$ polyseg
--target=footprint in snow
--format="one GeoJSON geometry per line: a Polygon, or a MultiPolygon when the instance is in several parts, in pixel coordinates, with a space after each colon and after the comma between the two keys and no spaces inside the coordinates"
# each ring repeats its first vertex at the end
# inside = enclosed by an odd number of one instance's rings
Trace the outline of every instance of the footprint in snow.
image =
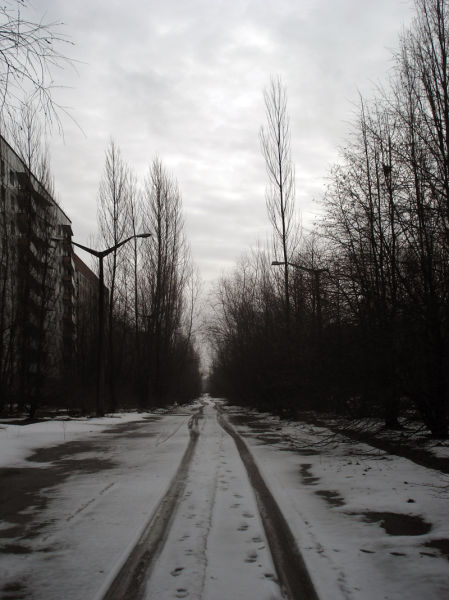
{"type": "Polygon", "coordinates": [[[238,531],[246,531],[248,528],[248,524],[244,523],[243,523],[238,527],[238,531]]]}
{"type": "Polygon", "coordinates": [[[178,567],[173,570],[170,574],[175,577],[179,576],[180,574],[184,569],[184,567],[178,567]]]}
{"type": "Polygon", "coordinates": [[[184,598],[188,596],[189,594],[189,592],[184,588],[178,588],[176,592],[176,598],[184,598]]]}
{"type": "Polygon", "coordinates": [[[254,550],[250,550],[252,551],[249,551],[245,560],[246,563],[252,563],[256,562],[258,556],[256,551],[254,550]]]}
{"type": "Polygon", "coordinates": [[[242,516],[246,518],[254,518],[254,515],[251,513],[247,511],[245,511],[242,516]]]}

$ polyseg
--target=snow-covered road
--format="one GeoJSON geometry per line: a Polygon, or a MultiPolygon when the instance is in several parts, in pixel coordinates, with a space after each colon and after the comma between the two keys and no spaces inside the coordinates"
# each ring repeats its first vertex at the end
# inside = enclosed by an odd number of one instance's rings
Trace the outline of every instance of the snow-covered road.
{"type": "Polygon", "coordinates": [[[27,598],[53,600],[83,600],[97,598],[111,581],[138,539],[175,473],[190,438],[188,427],[191,411],[179,410],[166,415],[127,415],[117,418],[80,421],[46,422],[25,426],[7,426],[0,430],[0,456],[8,455],[8,462],[0,471],[0,507],[2,520],[0,532],[0,599],[27,598]]]}
{"type": "Polygon", "coordinates": [[[232,438],[218,425],[216,411],[210,404],[206,404],[202,418],[199,422],[199,436],[192,462],[186,476],[185,492],[177,508],[161,553],[151,573],[143,596],[145,600],[181,598],[185,597],[217,600],[254,598],[270,600],[281,597],[267,542],[253,492],[244,467],[232,438]]]}
{"type": "MultiPolygon", "coordinates": [[[[266,504],[260,517],[261,491],[245,460],[246,469],[233,438],[219,425],[216,408],[222,404],[206,397],[200,402],[163,413],[123,415],[105,420],[50,422],[24,426],[0,425],[0,600],[98,600],[114,598],[112,591],[140,542],[145,559],[139,576],[142,580],[127,597],[144,600],[182,598],[197,600],[273,600],[281,598],[279,555],[269,549],[279,543],[268,530],[266,504]]],[[[324,433],[319,428],[281,421],[275,417],[224,406],[224,417],[244,439],[256,471],[261,474],[300,551],[321,600],[434,599],[449,597],[448,564],[443,552],[449,536],[447,495],[448,483],[437,472],[341,439],[319,445],[324,433]]]]}
{"type": "Polygon", "coordinates": [[[9,462],[0,472],[1,483],[12,483],[1,499],[3,523],[1,528],[0,599],[22,598],[78,600],[126,597],[164,600],[184,597],[215,600],[254,598],[276,600],[282,596],[252,488],[232,437],[218,423],[214,401],[204,400],[187,408],[176,409],[165,415],[149,415],[142,421],[125,421],[98,433],[96,421],[80,426],[73,422],[37,424],[28,433],[24,427],[4,428],[2,442],[9,447],[9,462]],[[129,567],[128,562],[139,543],[142,549],[137,564],[131,563],[132,584],[125,593],[110,591],[129,567]],[[142,585],[135,585],[136,575],[143,564],[142,585]],[[167,499],[175,485],[181,485],[173,498],[167,499]],[[151,555],[151,560],[141,561],[142,554],[151,555]],[[193,450],[186,462],[185,448],[193,450]],[[23,447],[34,452],[26,457],[23,447]],[[22,502],[14,502],[23,493],[22,502]],[[22,479],[24,487],[15,483],[22,479]]]}

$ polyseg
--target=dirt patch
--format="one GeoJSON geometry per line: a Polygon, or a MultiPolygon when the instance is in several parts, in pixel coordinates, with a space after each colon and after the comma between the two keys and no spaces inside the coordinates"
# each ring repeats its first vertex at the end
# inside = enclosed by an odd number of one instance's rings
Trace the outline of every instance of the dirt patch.
{"type": "Polygon", "coordinates": [[[449,539],[440,539],[436,540],[432,540],[426,543],[425,545],[426,547],[439,550],[442,555],[447,559],[449,560],[449,539]]]}
{"type": "Polygon", "coordinates": [[[398,513],[380,512],[369,511],[362,513],[365,522],[372,523],[379,523],[381,527],[385,530],[387,534],[394,536],[415,536],[424,535],[430,532],[432,525],[424,520],[420,515],[409,515],[398,513]]]}
{"type": "Polygon", "coordinates": [[[317,490],[315,494],[325,499],[328,504],[334,507],[342,507],[345,503],[344,499],[341,497],[337,491],[327,490],[317,490]]]}

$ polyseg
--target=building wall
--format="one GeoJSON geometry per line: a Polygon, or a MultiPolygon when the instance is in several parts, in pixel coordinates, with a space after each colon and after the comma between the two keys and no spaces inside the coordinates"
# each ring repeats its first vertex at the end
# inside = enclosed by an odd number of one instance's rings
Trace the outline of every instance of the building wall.
{"type": "Polygon", "coordinates": [[[34,395],[43,393],[43,383],[63,377],[69,368],[73,354],[75,341],[75,303],[74,264],[71,246],[72,229],[70,220],[44,187],[27,168],[24,163],[4,139],[0,138],[0,393],[3,397],[7,394],[21,404],[34,395]]]}
{"type": "Polygon", "coordinates": [[[85,389],[94,385],[96,380],[98,343],[97,337],[98,331],[99,277],[74,253],[73,256],[74,265],[75,297],[76,340],[75,361],[75,366],[78,383],[85,389]]]}

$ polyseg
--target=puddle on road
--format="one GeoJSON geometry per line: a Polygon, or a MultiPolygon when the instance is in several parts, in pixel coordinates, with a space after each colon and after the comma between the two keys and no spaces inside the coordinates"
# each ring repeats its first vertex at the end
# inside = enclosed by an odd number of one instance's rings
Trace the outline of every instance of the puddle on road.
{"type": "Polygon", "coordinates": [[[340,507],[345,505],[345,501],[339,494],[337,491],[329,490],[319,490],[314,492],[315,494],[325,499],[328,504],[334,507],[340,507]]]}
{"type": "Polygon", "coordinates": [[[86,441],[81,442],[77,441],[71,441],[67,442],[62,442],[52,446],[40,448],[34,451],[27,459],[27,461],[34,462],[49,463],[71,455],[89,452],[96,452],[101,451],[103,447],[98,443],[86,441]]]}
{"type": "Polygon", "coordinates": [[[313,475],[311,471],[312,465],[308,463],[304,463],[300,465],[300,474],[302,481],[303,485],[316,485],[320,480],[320,478],[313,475]]]}
{"type": "Polygon", "coordinates": [[[3,546],[0,546],[0,553],[13,554],[19,555],[20,554],[28,554],[32,552],[32,549],[28,546],[16,543],[11,543],[13,544],[7,544],[3,546]]]}
{"type": "Polygon", "coordinates": [[[150,433],[137,431],[146,425],[150,422],[160,420],[160,418],[152,418],[150,417],[145,419],[146,422],[140,421],[115,425],[113,427],[97,432],[105,435],[119,437],[137,437],[135,436],[149,437],[156,434],[154,432],[150,433]]]}
{"type": "Polygon", "coordinates": [[[13,582],[15,583],[10,583],[3,586],[0,590],[3,594],[1,596],[2,600],[22,600],[27,597],[29,597],[29,594],[26,594],[25,591],[26,589],[24,584],[17,582],[13,582]]]}
{"type": "Polygon", "coordinates": [[[264,443],[271,444],[281,443],[285,441],[285,440],[282,436],[275,434],[270,434],[267,433],[263,434],[259,434],[255,436],[258,440],[264,443]]]}
{"type": "Polygon", "coordinates": [[[91,455],[102,447],[92,442],[69,442],[55,446],[36,450],[27,460],[34,462],[41,462],[50,463],[44,468],[17,467],[11,468],[0,468],[0,479],[5,485],[0,498],[0,512],[3,519],[9,526],[0,530],[0,547],[4,547],[12,538],[32,539],[40,535],[42,529],[51,523],[42,519],[43,511],[47,508],[51,498],[52,489],[58,486],[66,479],[79,472],[90,474],[95,473],[113,468],[117,463],[110,459],[91,455]]]}
{"type": "Polygon", "coordinates": [[[384,529],[387,534],[394,536],[414,536],[425,535],[432,529],[432,525],[424,520],[420,515],[410,515],[398,513],[382,512],[368,511],[361,514],[365,522],[370,523],[378,523],[384,529]]]}
{"type": "Polygon", "coordinates": [[[320,451],[308,448],[302,448],[300,449],[294,448],[294,450],[298,455],[303,456],[315,456],[320,454],[321,453],[320,451]]]}
{"type": "Polygon", "coordinates": [[[442,555],[448,560],[449,560],[449,539],[439,539],[435,540],[431,540],[425,544],[426,547],[439,550],[442,555]]]}

